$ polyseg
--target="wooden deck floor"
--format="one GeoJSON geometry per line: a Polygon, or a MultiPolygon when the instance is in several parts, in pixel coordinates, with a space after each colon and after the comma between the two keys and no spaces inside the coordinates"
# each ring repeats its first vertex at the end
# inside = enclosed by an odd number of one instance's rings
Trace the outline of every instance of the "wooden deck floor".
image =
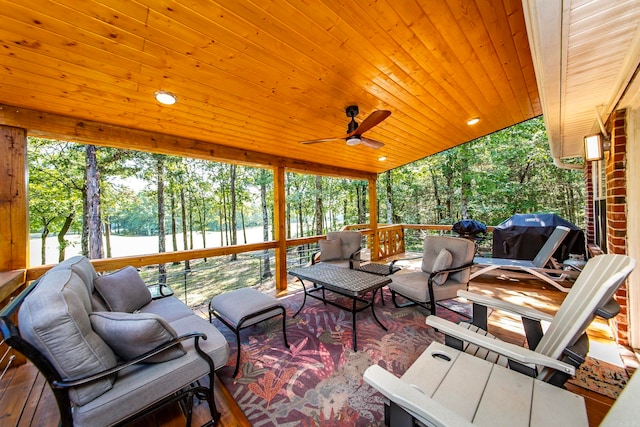
{"type": "MultiPolygon", "coordinates": [[[[0,426],[40,427],[57,426],[59,418],[53,396],[41,375],[29,364],[7,372],[0,387],[0,426]]],[[[517,282],[500,280],[490,276],[484,276],[470,283],[470,290],[508,299],[523,305],[528,305],[553,314],[566,295],[536,280],[522,279],[517,282]]],[[[251,425],[233,399],[222,385],[216,380],[216,403],[223,416],[219,426],[247,426],[251,425]]],[[[490,316],[491,332],[503,340],[519,344],[524,343],[524,336],[519,320],[495,312],[490,316]]],[[[568,386],[570,390],[584,396],[586,400],[590,426],[597,426],[613,403],[612,399],[576,386],[568,386]]],[[[136,427],[163,427],[184,426],[185,419],[178,406],[172,406],[148,416],[132,424],[136,427]]],[[[589,329],[590,338],[609,345],[614,345],[609,327],[605,322],[595,321],[589,329]]],[[[193,426],[199,426],[207,421],[207,403],[198,403],[194,409],[193,426]]],[[[285,295],[300,289],[295,283],[291,284],[285,295]]]]}

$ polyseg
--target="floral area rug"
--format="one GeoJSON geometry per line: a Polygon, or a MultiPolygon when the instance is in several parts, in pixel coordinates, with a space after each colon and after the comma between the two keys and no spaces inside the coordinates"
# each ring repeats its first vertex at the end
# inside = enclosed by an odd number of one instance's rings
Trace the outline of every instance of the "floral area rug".
{"type": "MultiPolygon", "coordinates": [[[[400,376],[434,340],[442,342],[443,336],[425,324],[426,310],[414,307],[397,309],[393,306],[387,293],[386,306],[382,306],[378,298],[375,308],[378,318],[389,329],[386,333],[373,319],[370,309],[357,313],[357,352],[353,352],[352,331],[352,313],[308,297],[304,307],[295,319],[291,317],[302,303],[303,295],[299,293],[282,299],[287,311],[287,333],[290,349],[284,348],[281,317],[241,330],[241,361],[237,379],[232,377],[235,362],[236,336],[215,318],[214,323],[227,338],[231,348],[231,356],[227,366],[218,371],[218,376],[254,426],[383,426],[383,397],[363,381],[363,373],[371,364],[377,364],[400,376]]],[[[462,317],[440,307],[437,314],[457,323],[462,317]]],[[[350,304],[350,300],[341,297],[337,300],[344,304],[350,304]]]]}

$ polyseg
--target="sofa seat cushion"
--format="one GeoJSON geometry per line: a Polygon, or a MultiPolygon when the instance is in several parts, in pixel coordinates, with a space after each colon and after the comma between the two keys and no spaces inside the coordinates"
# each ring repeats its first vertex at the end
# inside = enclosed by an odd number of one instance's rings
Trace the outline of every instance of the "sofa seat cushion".
{"type": "Polygon", "coordinates": [[[160,316],[170,323],[176,320],[186,317],[193,316],[194,312],[186,305],[176,297],[164,297],[152,301],[139,309],[139,313],[152,313],[160,316]]]}
{"type": "MultiPolygon", "coordinates": [[[[93,330],[90,323],[91,301],[88,287],[80,277],[70,269],[60,269],[54,268],[41,278],[36,288],[23,302],[18,314],[21,335],[47,358],[64,379],[78,379],[114,367],[117,362],[115,354],[110,348],[93,330]]],[[[112,388],[113,378],[102,380],[70,390],[70,398],[76,405],[83,405],[112,388]]]]}
{"type": "Polygon", "coordinates": [[[93,283],[96,289],[106,303],[110,311],[119,312],[127,312],[131,313],[139,309],[152,301],[151,293],[135,268],[131,266],[129,266],[115,272],[97,277],[93,283]]]}
{"type": "MultiPolygon", "coordinates": [[[[209,365],[196,353],[193,338],[182,342],[187,354],[180,358],[157,364],[134,365],[118,373],[118,379],[111,390],[88,404],[77,408],[74,414],[74,427],[104,425],[110,425],[122,420],[128,415],[128,408],[132,406],[148,406],[163,397],[174,393],[186,383],[195,381],[201,378],[209,372],[209,365]]],[[[213,360],[217,370],[226,364],[229,356],[229,348],[226,339],[212,324],[195,315],[177,320],[171,324],[179,335],[189,332],[197,331],[204,332],[207,336],[207,340],[200,340],[200,346],[213,360]]]]}
{"type": "MultiPolygon", "coordinates": [[[[127,361],[135,358],[177,338],[177,332],[160,316],[148,313],[102,312],[95,312],[89,315],[92,327],[120,358],[127,361]]],[[[176,345],[144,361],[147,363],[158,363],[184,356],[185,352],[181,344],[176,345]]]]}

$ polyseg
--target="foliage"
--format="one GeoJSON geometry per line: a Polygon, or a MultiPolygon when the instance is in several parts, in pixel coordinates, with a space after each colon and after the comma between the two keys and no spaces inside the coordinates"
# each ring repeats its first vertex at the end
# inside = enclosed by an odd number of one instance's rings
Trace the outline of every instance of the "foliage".
{"type": "MultiPolygon", "coordinates": [[[[391,171],[394,215],[405,223],[452,224],[462,219],[475,219],[489,225],[496,225],[517,213],[554,212],[579,226],[584,226],[584,176],[582,171],[559,169],[553,164],[542,118],[539,117],[470,142],[391,171]]],[[[385,185],[381,176],[378,183],[381,216],[385,218],[386,202],[385,185]]]]}
{"type": "MultiPolygon", "coordinates": [[[[488,225],[496,225],[515,213],[554,212],[580,226],[584,223],[584,180],[582,171],[560,169],[553,165],[542,119],[537,118],[379,175],[378,186],[378,221],[385,224],[390,217],[393,222],[427,224],[452,224],[460,219],[474,218],[488,225]]],[[[222,231],[222,244],[245,243],[246,239],[242,234],[247,227],[259,226],[265,230],[264,239],[273,234],[273,174],[270,170],[171,156],[162,156],[164,184],[163,195],[166,202],[164,227],[173,238],[173,250],[194,248],[194,239],[200,239],[206,248],[206,231],[222,231]]],[[[82,233],[85,180],[84,147],[76,144],[31,138],[29,143],[31,231],[45,238],[50,233],[63,235],[65,222],[70,225],[71,232],[82,233]]],[[[122,235],[158,235],[158,155],[97,146],[96,155],[99,168],[102,220],[109,233],[122,235]],[[129,185],[132,179],[145,184],[144,188],[133,189],[129,185]]],[[[287,237],[301,237],[340,229],[346,224],[368,223],[368,182],[287,172],[285,176],[287,237]]]]}

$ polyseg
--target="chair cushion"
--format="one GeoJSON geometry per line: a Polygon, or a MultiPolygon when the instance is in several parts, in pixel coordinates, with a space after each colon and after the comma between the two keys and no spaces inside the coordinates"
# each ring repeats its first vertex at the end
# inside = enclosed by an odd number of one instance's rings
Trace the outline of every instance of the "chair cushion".
{"type": "MultiPolygon", "coordinates": [[[[38,286],[22,303],[18,317],[21,335],[47,358],[64,379],[79,379],[115,367],[117,362],[115,355],[109,346],[93,331],[89,318],[91,310],[91,302],[88,289],[81,277],[69,269],[55,267],[40,279],[38,286]]],[[[107,378],[87,385],[70,389],[69,398],[77,405],[84,405],[112,388],[113,378],[107,378]]]]}
{"type": "Polygon", "coordinates": [[[135,267],[129,266],[112,273],[97,277],[94,283],[95,288],[102,297],[111,311],[132,313],[152,301],[151,294],[135,267]]]}
{"type": "MultiPolygon", "coordinates": [[[[146,313],[104,312],[98,312],[90,314],[91,325],[96,332],[122,360],[131,360],[178,337],[175,330],[161,317],[154,314],[146,313]]],[[[146,360],[149,363],[159,363],[186,355],[181,343],[146,360]]]]}
{"type": "MultiPolygon", "coordinates": [[[[450,268],[452,264],[453,258],[452,254],[446,249],[442,248],[439,253],[435,260],[433,267],[433,272],[434,272],[450,268]]],[[[433,283],[437,285],[443,285],[446,281],[448,277],[448,272],[441,272],[443,273],[436,274],[433,279],[433,283]]]]}
{"type": "Polygon", "coordinates": [[[282,312],[282,303],[272,296],[264,293],[252,288],[240,288],[240,289],[229,291],[218,295],[213,298],[210,303],[210,310],[215,312],[236,328],[249,326],[260,322],[282,312]],[[254,314],[272,308],[274,309],[257,316],[253,316],[254,314]],[[241,326],[240,323],[243,319],[246,319],[241,326]]]}
{"type": "Polygon", "coordinates": [[[330,240],[324,239],[319,241],[320,251],[320,261],[327,261],[334,260],[343,259],[342,248],[342,244],[340,239],[332,239],[330,240]]]}
{"type": "MultiPolygon", "coordinates": [[[[340,231],[336,232],[331,232],[327,233],[327,239],[330,240],[340,239],[341,243],[342,250],[342,254],[341,259],[348,259],[357,251],[361,249],[362,241],[362,234],[357,231],[340,231]]],[[[359,260],[359,254],[356,254],[355,259],[359,260]]]]}

